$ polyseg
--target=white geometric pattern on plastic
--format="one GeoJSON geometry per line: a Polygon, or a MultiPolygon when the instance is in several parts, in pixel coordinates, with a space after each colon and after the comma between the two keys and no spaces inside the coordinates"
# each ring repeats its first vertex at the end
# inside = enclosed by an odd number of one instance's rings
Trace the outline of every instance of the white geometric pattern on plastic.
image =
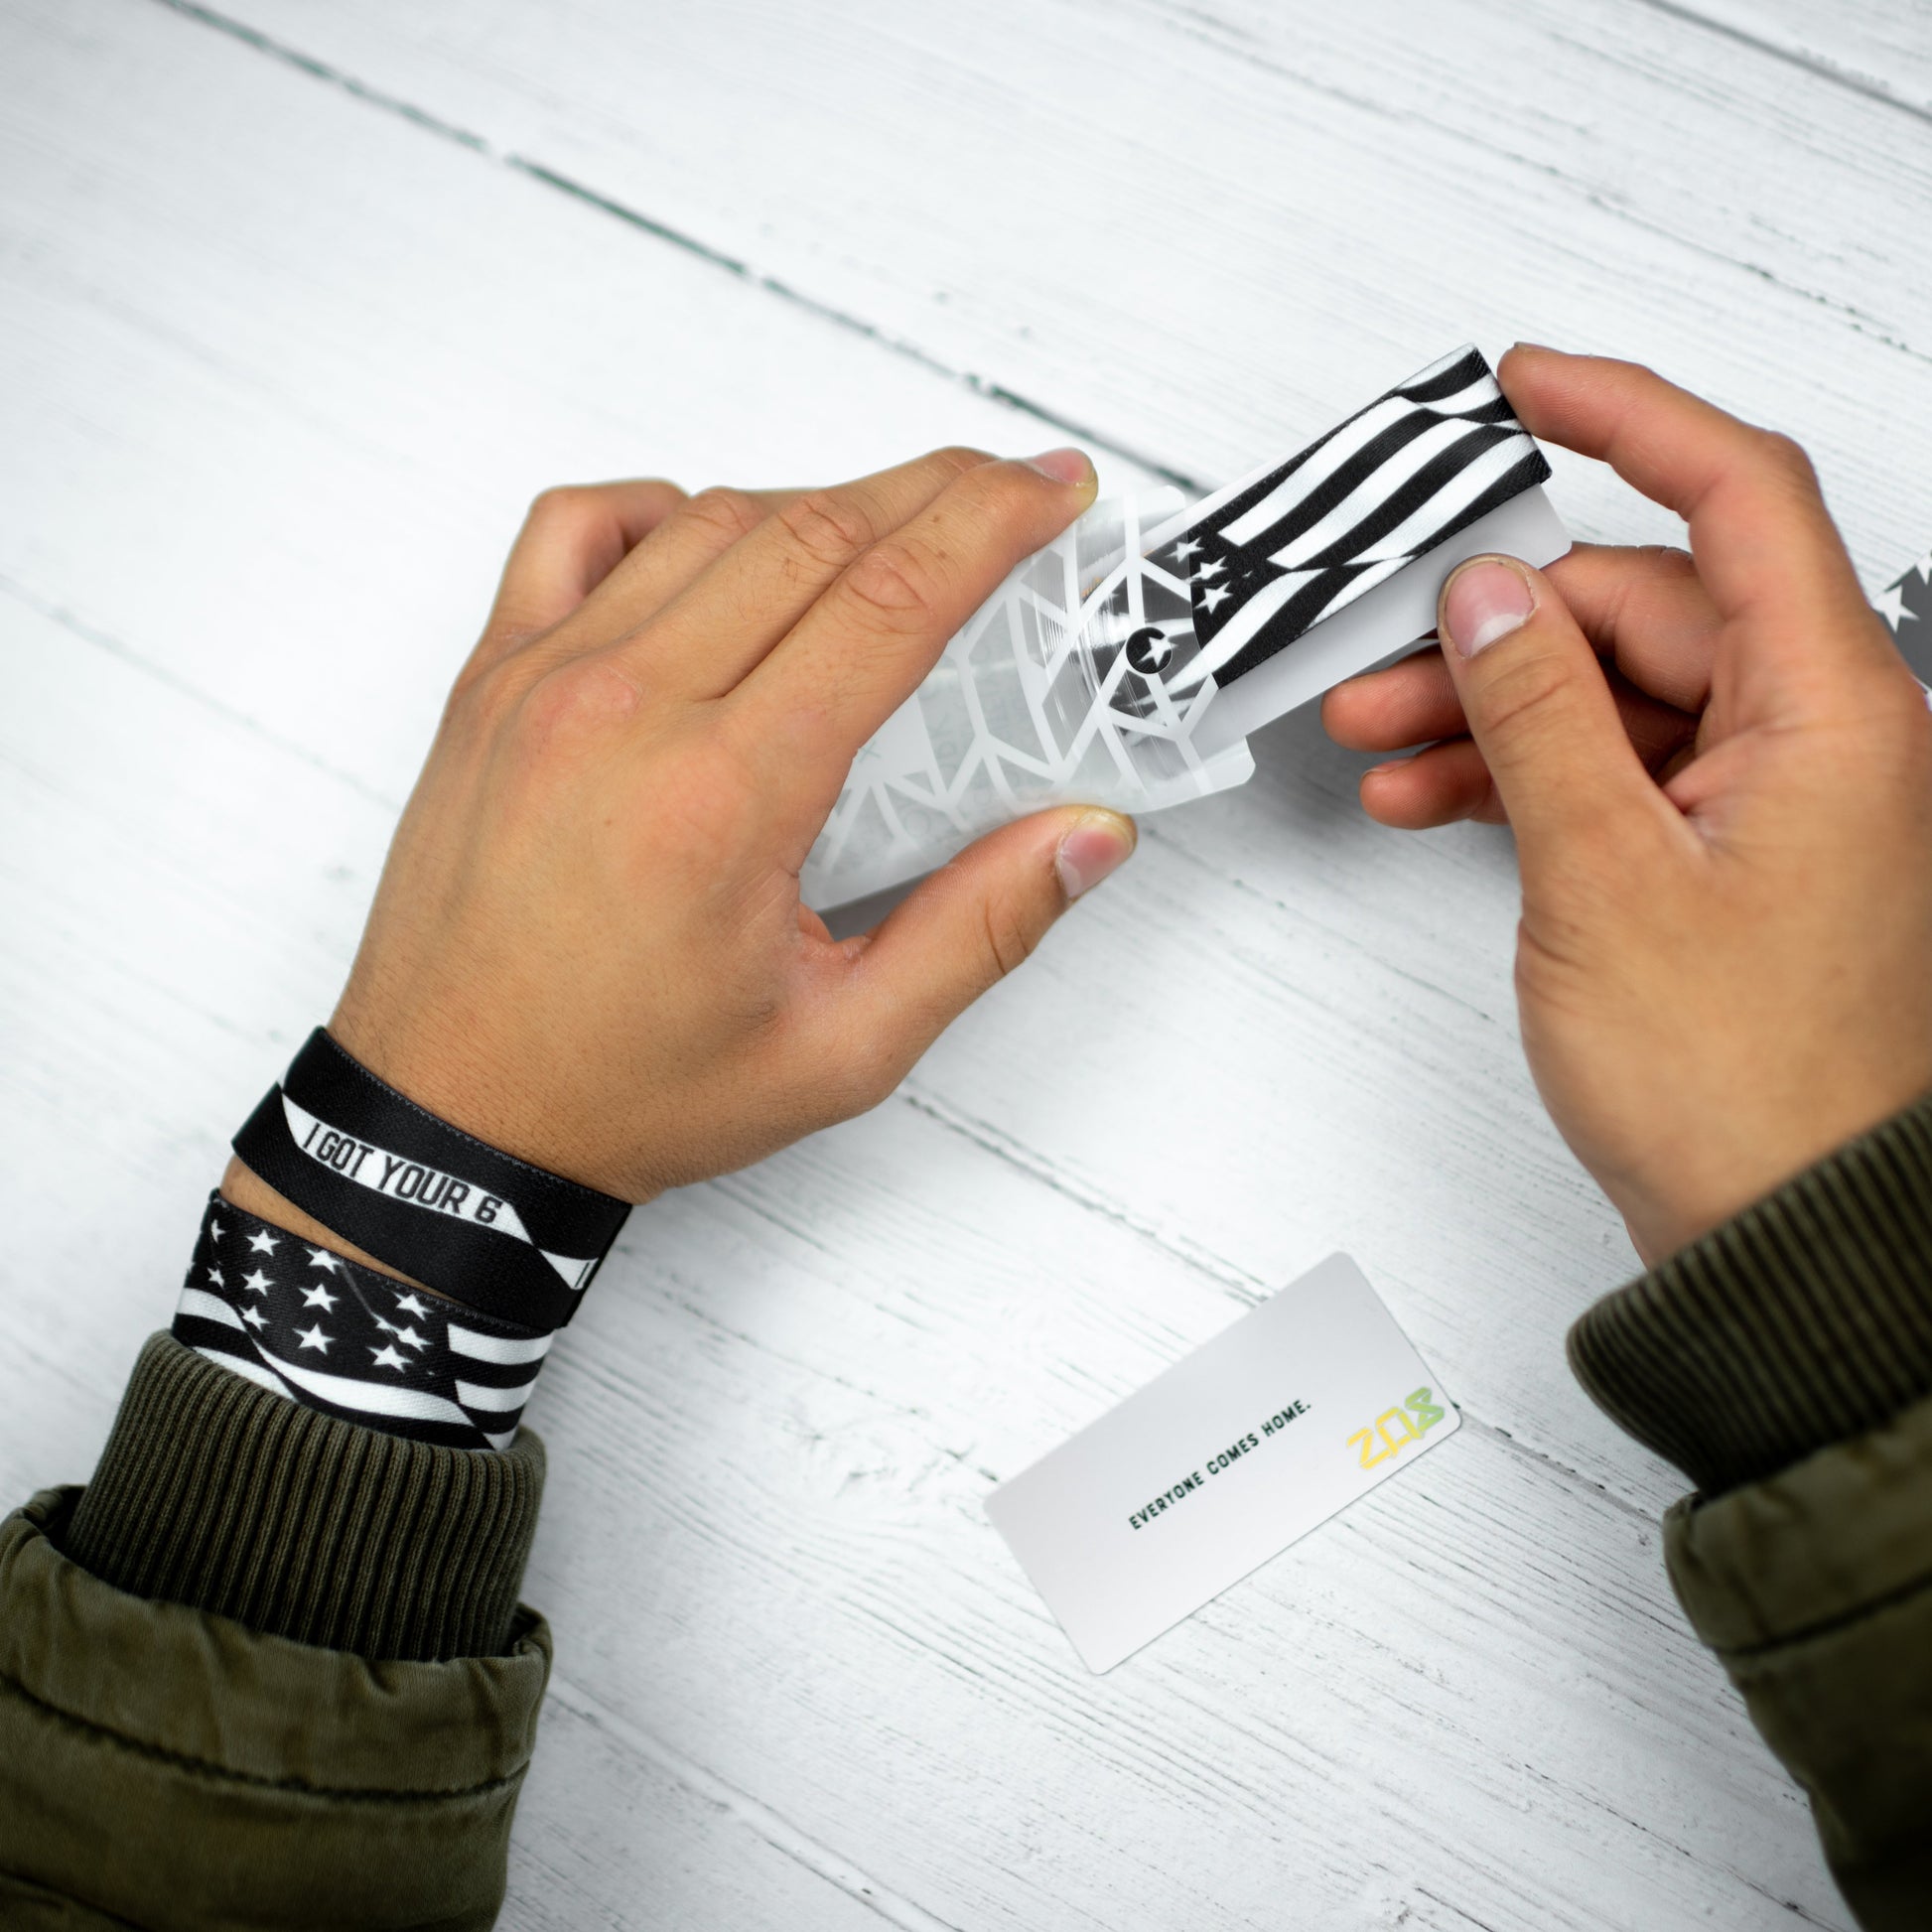
{"type": "Polygon", "coordinates": [[[822,911],[902,882],[944,863],[974,838],[1033,810],[1063,802],[1100,803],[1140,814],[1245,782],[1255,767],[1244,742],[1204,757],[1191,741],[1217,689],[1210,680],[1176,700],[1167,688],[1197,656],[1187,584],[1140,556],[1142,534],[1184,502],[1178,490],[1097,504],[1058,539],[1023,562],[954,637],[922,684],[862,748],[800,877],[804,900],[822,911]]]}

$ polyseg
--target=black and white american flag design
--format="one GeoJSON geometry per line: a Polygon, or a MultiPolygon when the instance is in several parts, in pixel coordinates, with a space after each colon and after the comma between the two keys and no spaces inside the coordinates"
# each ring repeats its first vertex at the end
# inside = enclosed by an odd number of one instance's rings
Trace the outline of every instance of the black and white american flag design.
{"type": "Polygon", "coordinates": [[[1872,602],[1887,625],[1902,655],[1920,683],[1932,690],[1932,546],[1872,602]]]}
{"type": "Polygon", "coordinates": [[[1149,559],[1188,585],[1199,655],[1188,669],[1225,687],[1432,548],[1552,474],[1540,449],[1514,416],[1485,359],[1475,347],[1464,345],[1395,388],[1287,461],[1220,489],[1162,531],[1149,559]]]}
{"type": "Polygon", "coordinates": [[[175,1338],[212,1361],[304,1406],[382,1431],[453,1449],[507,1449],[554,1334],[522,1331],[366,1269],[238,1210],[211,1194],[172,1326],[175,1338]]]}

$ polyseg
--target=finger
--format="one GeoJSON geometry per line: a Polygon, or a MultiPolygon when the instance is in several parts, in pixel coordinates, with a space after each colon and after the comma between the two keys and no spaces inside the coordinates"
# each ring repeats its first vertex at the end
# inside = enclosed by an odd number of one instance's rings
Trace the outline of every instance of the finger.
{"type": "MultiPolygon", "coordinates": [[[[1399,664],[1334,687],[1323,702],[1323,723],[1334,741],[1348,749],[1369,752],[1390,752],[1465,736],[1469,727],[1441,647],[1433,647],[1399,664]]],[[[1646,766],[1654,772],[1696,733],[1697,715],[1650,696],[1610,667],[1605,675],[1624,730],[1646,766]]]]}
{"type": "Polygon", "coordinates": [[[856,1041],[878,1087],[866,1100],[884,1097],[951,1020],[1024,961],[1069,904],[1116,870],[1135,850],[1137,835],[1133,820],[1096,808],[1064,807],[1020,820],[981,839],[921,884],[865,940],[854,942],[847,984],[828,1012],[841,1040],[833,1064],[850,1062],[856,1041]]]}
{"type": "Polygon", "coordinates": [[[1466,732],[1459,699],[1439,647],[1431,646],[1389,667],[1349,679],[1331,688],[1321,699],[1321,722],[1330,739],[1345,749],[1362,752],[1398,751],[1466,732]]]}
{"type": "MultiPolygon", "coordinates": [[[[1480,753],[1468,736],[1457,700],[1452,721],[1431,735],[1440,740],[1409,758],[1379,764],[1363,774],[1359,794],[1368,817],[1397,829],[1426,829],[1465,819],[1500,823],[1507,817],[1480,753]]],[[[1699,719],[1640,693],[1612,673],[1608,682],[1624,733],[1653,781],[1663,783],[1697,749],[1699,719]]],[[[1438,662],[1445,681],[1449,673],[1438,662]]]]}
{"type": "MultiPolygon", "coordinates": [[[[1822,625],[1864,606],[1859,583],[1805,454],[1789,438],[1746,424],[1638,364],[1520,345],[1504,357],[1498,374],[1522,422],[1537,436],[1610,464],[1633,486],[1686,519],[1700,575],[1721,617],[1763,614],[1779,621],[1766,645],[1810,643],[1822,625]]],[[[1880,639],[1863,626],[1861,652],[1876,652],[1880,639]]]]}
{"type": "MultiPolygon", "coordinates": [[[[1631,548],[1579,544],[1546,572],[1598,655],[1608,657],[1630,686],[1676,712],[1696,712],[1707,703],[1720,621],[1686,552],[1659,546],[1631,548]]],[[[1322,723],[1336,743],[1356,751],[1391,751],[1462,734],[1467,730],[1452,680],[1438,648],[1431,647],[1382,670],[1347,680],[1325,694],[1322,723]]]]}
{"type": "Polygon", "coordinates": [[[1517,836],[1527,895],[1540,871],[1573,869],[1579,851],[1600,850],[1605,838],[1621,847],[1647,829],[1676,840],[1685,836],[1683,822],[1651,780],[1624,730],[1602,667],[1553,585],[1541,573],[1513,559],[1486,556],[1462,564],[1447,581],[1438,607],[1445,651],[1469,727],[1517,836]]]}
{"type": "Polygon", "coordinates": [[[1699,712],[1709,702],[1712,672],[1723,622],[1690,555],[1670,546],[1623,547],[1578,544],[1546,572],[1597,654],[1608,658],[1631,685],[1681,712],[1699,712]]]}
{"type": "Polygon", "coordinates": [[[917,516],[871,545],[844,571],[730,699],[736,720],[754,746],[788,745],[785,776],[807,815],[828,808],[858,749],[918,684],[952,635],[1020,561],[1060,533],[1095,497],[1092,464],[1078,452],[1064,450],[1031,462],[989,462],[958,475],[917,516]]]}
{"type": "Polygon", "coordinates": [[[609,645],[657,614],[734,545],[752,535],[801,491],[712,486],[680,499],[576,608],[554,641],[568,655],[609,645]]]}
{"type": "Polygon", "coordinates": [[[1400,830],[1423,830],[1471,819],[1492,823],[1502,822],[1506,815],[1481,753],[1470,738],[1463,737],[1431,746],[1410,758],[1375,766],[1362,774],[1358,793],[1367,816],[1379,823],[1400,830]]]}
{"type": "Polygon", "coordinates": [[[688,697],[717,698],[737,687],[860,556],[925,510],[957,480],[995,462],[983,451],[950,447],[855,482],[798,493],[690,580],[626,650],[633,662],[652,664],[658,680],[671,679],[688,697]]]}
{"type": "Polygon", "coordinates": [[[471,672],[563,621],[686,498],[678,486],[659,479],[549,488],[534,498],[508,557],[483,638],[465,669],[471,672]]]}

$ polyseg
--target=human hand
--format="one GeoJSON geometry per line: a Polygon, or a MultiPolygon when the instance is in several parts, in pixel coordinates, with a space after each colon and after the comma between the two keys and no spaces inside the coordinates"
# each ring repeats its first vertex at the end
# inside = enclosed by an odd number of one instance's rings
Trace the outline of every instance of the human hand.
{"type": "MultiPolygon", "coordinates": [[[[918,887],[873,932],[838,943],[799,898],[798,872],[861,745],[918,683],[950,636],[1020,559],[1051,539],[1094,499],[1093,468],[1072,450],[1024,464],[946,450],[841,487],[800,493],[683,492],[661,482],[567,489],[540,496],[512,552],[484,635],[463,671],[396,834],[332,1034],[359,1061],[427,1109],[504,1151],[630,1201],[743,1165],[885,1098],[947,1022],[1029,954],[1068,902],[1132,853],[1134,825],[1113,812],[1062,807],[995,831],[918,887]]],[[[238,1204],[273,1214],[260,1182],[233,1168],[223,1188],[238,1204]]]]}
{"type": "Polygon", "coordinates": [[[1515,830],[1524,891],[1515,979],[1530,1069],[1560,1131],[1620,1211],[1647,1262],[1681,1247],[1932,1088],[1932,714],[1861,590],[1803,453],[1632,365],[1519,346],[1499,370],[1512,404],[1531,433],[1598,459],[1689,522],[1691,553],[1582,549],[1544,573],[1498,558],[1465,563],[1446,584],[1439,612],[1444,649],[1331,692],[1323,716],[1338,741],[1366,750],[1445,741],[1364,776],[1363,801],[1372,816],[1405,827],[1506,815],[1515,830]]]}

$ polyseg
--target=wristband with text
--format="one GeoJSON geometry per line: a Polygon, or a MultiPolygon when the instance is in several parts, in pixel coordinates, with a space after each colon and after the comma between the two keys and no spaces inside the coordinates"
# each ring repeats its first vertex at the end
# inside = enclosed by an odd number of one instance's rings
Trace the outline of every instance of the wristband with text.
{"type": "Polygon", "coordinates": [[[234,1153],[256,1175],[346,1242],[473,1310],[534,1330],[549,1331],[567,1323],[628,1214],[628,1204],[512,1157],[451,1126],[382,1082],[318,1028],[233,1140],[234,1153]]]}

